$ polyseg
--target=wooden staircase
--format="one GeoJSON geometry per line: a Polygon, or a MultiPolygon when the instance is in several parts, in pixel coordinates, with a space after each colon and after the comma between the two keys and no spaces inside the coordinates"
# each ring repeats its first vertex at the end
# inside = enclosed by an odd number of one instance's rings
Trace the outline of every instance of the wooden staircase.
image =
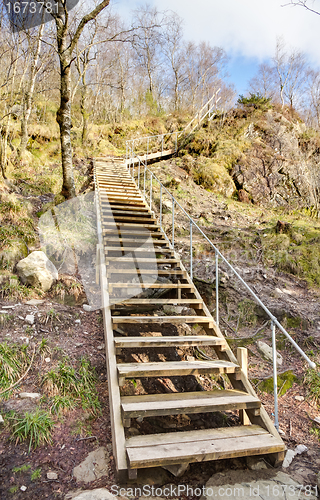
{"type": "Polygon", "coordinates": [[[283,461],[285,446],[247,378],[246,349],[238,349],[237,358],[232,352],[184,267],[178,255],[167,241],[156,220],[124,164],[118,160],[96,159],[95,178],[98,200],[99,222],[103,243],[99,246],[100,276],[103,306],[108,378],[108,384],[114,455],[118,474],[129,474],[129,478],[134,478],[139,468],[214,460],[253,455],[267,455],[275,462],[283,461]],[[237,411],[242,425],[185,431],[166,432],[128,437],[126,431],[133,419],[174,415],[189,415],[218,412],[237,411]],[[121,388],[128,379],[141,379],[198,376],[212,376],[226,373],[234,389],[187,392],[179,392],[121,396],[121,388]],[[199,360],[193,357],[186,360],[177,354],[175,361],[168,361],[163,353],[177,349],[204,348],[209,346],[217,359],[199,360]],[[162,353],[156,361],[143,361],[144,357],[128,362],[131,353],[148,353],[152,349],[152,354],[162,353]],[[202,334],[191,334],[191,329],[186,325],[197,325],[197,330],[202,329],[202,334]],[[161,307],[170,305],[172,310],[168,315],[161,311],[161,307]],[[160,328],[171,326],[170,335],[165,334],[160,328]],[[180,332],[172,335],[177,326],[180,332]],[[148,290],[149,296],[141,295],[148,290]],[[180,310],[187,307],[183,315],[180,310]]]}

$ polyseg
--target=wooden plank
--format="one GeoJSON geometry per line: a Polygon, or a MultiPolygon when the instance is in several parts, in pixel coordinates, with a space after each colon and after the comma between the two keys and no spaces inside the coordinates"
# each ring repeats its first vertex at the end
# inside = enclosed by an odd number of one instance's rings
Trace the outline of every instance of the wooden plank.
{"type": "Polygon", "coordinates": [[[115,215],[116,216],[111,215],[107,215],[103,213],[102,216],[102,220],[104,221],[108,221],[108,219],[112,219],[111,220],[116,222],[120,221],[125,222],[133,222],[141,224],[155,222],[157,221],[152,216],[148,217],[132,217],[124,215],[123,216],[119,216],[115,215]]]}
{"type": "Polygon", "coordinates": [[[179,432],[172,432],[156,434],[151,434],[135,436],[131,437],[126,440],[126,448],[137,448],[144,447],[142,448],[152,447],[158,444],[162,445],[166,444],[170,445],[171,444],[185,443],[197,441],[207,441],[209,438],[218,442],[227,438],[235,439],[239,437],[269,435],[268,431],[257,425],[250,426],[235,426],[223,428],[223,432],[221,432],[221,428],[211,429],[204,429],[179,432]]]}
{"type": "MultiPolygon", "coordinates": [[[[115,288],[124,288],[122,289],[128,288],[157,289],[176,289],[177,287],[178,286],[174,283],[149,283],[143,282],[145,283],[112,283],[112,287],[115,288]]],[[[193,288],[191,288],[189,284],[180,284],[178,287],[192,292],[193,288]]]]}
{"type": "MultiPolygon", "coordinates": [[[[243,347],[239,347],[238,349],[237,347],[237,359],[240,366],[241,370],[246,377],[248,376],[248,351],[247,349],[243,347]]],[[[248,415],[244,409],[241,409],[239,413],[239,417],[242,424],[243,425],[250,425],[250,420],[248,416],[248,415]]]]}
{"type": "Polygon", "coordinates": [[[162,362],[132,363],[121,363],[117,364],[118,373],[119,379],[125,378],[146,377],[159,377],[163,376],[167,377],[174,376],[197,375],[219,373],[234,373],[240,370],[240,367],[233,363],[219,360],[215,360],[213,361],[194,361],[162,362]]]}
{"type": "Polygon", "coordinates": [[[180,324],[184,323],[189,324],[205,324],[212,328],[213,328],[213,323],[211,318],[196,316],[113,316],[112,318],[113,324],[133,324],[137,323],[142,324],[150,323],[163,324],[165,323],[180,324]]]}
{"type": "Polygon", "coordinates": [[[125,223],[117,222],[113,222],[115,223],[109,222],[105,222],[103,223],[103,227],[105,230],[107,226],[114,228],[115,226],[118,228],[123,228],[127,229],[127,230],[132,228],[134,230],[135,228],[139,229],[143,228],[151,230],[160,230],[160,227],[156,224],[149,225],[147,224],[142,225],[140,224],[124,222],[125,223]]]}
{"type": "Polygon", "coordinates": [[[115,210],[114,207],[110,207],[107,209],[102,209],[104,215],[110,214],[111,215],[122,215],[127,216],[134,215],[138,217],[143,216],[141,217],[148,215],[152,216],[153,214],[150,210],[146,208],[144,211],[137,211],[129,210],[126,208],[121,209],[123,210],[115,210]]]}
{"type": "MultiPolygon", "coordinates": [[[[157,253],[160,254],[167,254],[172,255],[173,251],[174,250],[164,248],[160,248],[156,249],[153,247],[149,248],[145,248],[142,246],[138,247],[125,247],[125,251],[127,252],[151,254],[157,253]]],[[[115,247],[109,246],[105,246],[105,251],[116,253],[123,252],[124,248],[122,248],[119,246],[115,247]]]]}
{"type": "Polygon", "coordinates": [[[217,337],[205,335],[205,336],[186,335],[184,336],[163,336],[131,337],[115,337],[114,341],[117,348],[124,348],[147,347],[161,347],[166,346],[170,347],[174,346],[207,346],[220,345],[224,344],[223,340],[217,337]]]}
{"type": "Polygon", "coordinates": [[[167,269],[169,270],[149,269],[126,269],[112,268],[108,267],[108,271],[107,269],[108,274],[127,274],[136,275],[137,273],[143,275],[148,275],[148,274],[156,276],[182,276],[185,278],[186,274],[185,271],[179,270],[175,270],[167,269]]]}
{"type": "MultiPolygon", "coordinates": [[[[104,240],[108,243],[118,243],[122,244],[120,245],[125,247],[124,243],[125,244],[129,244],[136,243],[139,245],[143,244],[144,245],[149,245],[147,244],[154,246],[155,244],[157,245],[168,246],[168,244],[166,240],[152,241],[144,240],[141,238],[124,238],[120,237],[116,238],[112,238],[108,237],[107,239],[104,235],[104,240]]],[[[149,234],[146,234],[146,237],[149,238],[149,234]]]]}
{"type": "MultiPolygon", "coordinates": [[[[116,470],[121,473],[127,469],[127,462],[125,448],[125,439],[124,428],[121,415],[120,398],[120,391],[118,383],[116,363],[116,350],[114,342],[111,313],[109,303],[109,295],[107,291],[108,284],[106,271],[106,267],[104,263],[104,254],[102,245],[100,242],[98,248],[100,254],[99,259],[100,281],[102,293],[101,294],[103,318],[104,332],[106,351],[106,360],[108,379],[108,392],[110,408],[110,414],[113,450],[113,455],[115,460],[116,470]]],[[[96,206],[97,211],[98,229],[98,235],[101,229],[100,226],[98,206],[96,206]]]]}
{"type": "Polygon", "coordinates": [[[240,391],[226,390],[221,391],[217,390],[213,391],[202,391],[187,393],[175,393],[137,396],[127,396],[121,398],[122,413],[123,419],[142,417],[147,417],[161,415],[189,414],[213,412],[220,411],[231,411],[248,408],[253,409],[260,409],[261,403],[258,399],[240,391]]]}
{"type": "MultiPolygon", "coordinates": [[[[117,210],[124,211],[128,210],[133,211],[140,211],[142,210],[147,211],[150,213],[152,213],[153,212],[146,207],[142,209],[140,206],[136,207],[135,205],[128,207],[124,205],[114,205],[110,208],[113,210],[117,210]]],[[[110,205],[106,202],[102,201],[101,205],[104,211],[104,206],[108,206],[110,205]]]]}
{"type": "Polygon", "coordinates": [[[197,306],[197,308],[201,308],[203,302],[196,299],[177,299],[155,298],[123,299],[119,298],[117,299],[110,299],[110,303],[119,307],[124,306],[135,305],[139,306],[140,305],[164,305],[168,304],[175,305],[183,304],[184,305],[188,305],[192,308],[196,308],[193,306],[197,306]]]}
{"type": "MultiPolygon", "coordinates": [[[[115,262],[113,261],[119,262],[130,263],[134,262],[141,263],[155,263],[159,265],[166,264],[171,264],[180,262],[175,259],[163,258],[165,259],[157,258],[147,258],[129,257],[125,257],[121,256],[117,257],[112,257],[106,256],[106,260],[109,262],[115,262]]],[[[119,249],[118,248],[122,251],[127,251],[126,247],[114,247],[115,249],[119,249]]],[[[153,249],[155,253],[158,253],[158,251],[154,249],[153,249]]],[[[107,247],[110,248],[112,247],[107,247]]]]}
{"type": "Polygon", "coordinates": [[[162,242],[163,240],[167,245],[167,241],[163,239],[162,234],[158,231],[144,231],[132,230],[134,231],[122,230],[105,229],[101,232],[103,232],[104,238],[106,238],[106,236],[117,236],[117,235],[122,238],[129,239],[132,237],[136,240],[140,239],[141,240],[145,239],[149,237],[154,239],[154,244],[158,244],[158,241],[162,242]]]}
{"type": "Polygon", "coordinates": [[[151,467],[172,464],[188,463],[222,459],[229,459],[242,456],[261,455],[282,451],[283,443],[269,433],[263,434],[241,435],[237,437],[229,437],[227,432],[229,429],[213,429],[223,435],[223,439],[215,440],[216,434],[210,429],[207,440],[197,440],[171,444],[155,444],[152,446],[133,448],[127,446],[127,454],[131,469],[135,469],[141,467],[151,467]]]}

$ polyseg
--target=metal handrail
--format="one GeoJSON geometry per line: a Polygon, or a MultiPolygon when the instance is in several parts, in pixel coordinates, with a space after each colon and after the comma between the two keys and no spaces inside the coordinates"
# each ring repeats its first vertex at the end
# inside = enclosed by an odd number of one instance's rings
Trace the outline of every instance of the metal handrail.
{"type": "Polygon", "coordinates": [[[193,232],[193,228],[196,228],[215,251],[216,293],[216,323],[219,327],[219,257],[223,261],[239,280],[269,317],[271,321],[273,364],[274,402],[275,427],[279,431],[278,404],[277,384],[276,335],[276,326],[282,332],[299,353],[308,363],[311,369],[315,369],[316,365],[298,345],[273,314],[244,280],[228,260],[223,255],[186,211],[168,190],[147,166],[147,156],[145,162],[138,156],[134,154],[126,164],[129,169],[129,173],[135,183],[135,171],[134,158],[138,158],[138,182],[137,186],[140,191],[141,167],[141,163],[144,167],[143,178],[143,196],[148,205],[146,189],[147,172],[150,173],[149,207],[152,211],[153,183],[154,180],[160,185],[160,227],[171,248],[174,249],[175,219],[175,205],[180,208],[184,215],[188,218],[190,226],[190,269],[189,273],[192,281],[193,279],[193,256],[192,252],[193,232]],[[162,224],[162,200],[163,190],[167,193],[172,201],[172,237],[171,242],[164,230],[162,224]]]}

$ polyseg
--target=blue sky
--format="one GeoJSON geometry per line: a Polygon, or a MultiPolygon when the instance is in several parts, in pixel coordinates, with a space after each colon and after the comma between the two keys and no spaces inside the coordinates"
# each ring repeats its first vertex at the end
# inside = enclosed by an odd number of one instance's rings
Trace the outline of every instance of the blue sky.
{"type": "MultiPolygon", "coordinates": [[[[298,7],[282,7],[288,0],[200,0],[148,0],[149,4],[155,6],[160,10],[172,10],[177,12],[184,21],[185,29],[185,38],[196,42],[209,41],[214,45],[223,47],[226,51],[230,58],[228,69],[230,79],[236,86],[238,93],[245,93],[248,81],[255,73],[259,63],[266,61],[273,56],[277,37],[282,35],[290,47],[300,50],[306,53],[312,66],[317,70],[320,65],[320,17],[298,7]]],[[[123,16],[128,17],[131,10],[147,3],[136,0],[111,0],[112,9],[123,16]]],[[[320,11],[320,0],[310,0],[310,4],[320,11]]]]}

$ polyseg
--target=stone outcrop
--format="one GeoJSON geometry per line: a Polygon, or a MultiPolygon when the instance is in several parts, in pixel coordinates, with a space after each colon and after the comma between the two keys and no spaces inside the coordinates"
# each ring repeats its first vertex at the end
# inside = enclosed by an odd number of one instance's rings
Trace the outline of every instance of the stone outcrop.
{"type": "Polygon", "coordinates": [[[18,262],[16,267],[17,273],[23,284],[26,284],[40,288],[45,291],[49,290],[54,282],[54,281],[58,279],[58,271],[43,251],[34,251],[25,258],[18,262]]]}

